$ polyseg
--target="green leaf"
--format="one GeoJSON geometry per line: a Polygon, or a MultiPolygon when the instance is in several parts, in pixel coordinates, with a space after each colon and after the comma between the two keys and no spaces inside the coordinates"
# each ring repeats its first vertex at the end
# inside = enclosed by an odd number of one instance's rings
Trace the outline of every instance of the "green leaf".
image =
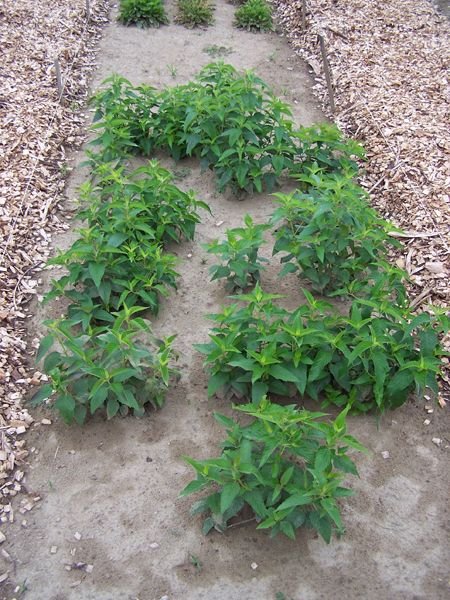
{"type": "Polygon", "coordinates": [[[342,527],[342,523],[339,511],[334,501],[330,498],[325,498],[321,500],[321,505],[340,530],[342,527]]]}
{"type": "Polygon", "coordinates": [[[87,410],[85,406],[81,404],[77,404],[74,411],[74,416],[75,420],[79,425],[83,425],[83,422],[84,424],[86,418],[87,410]]]}
{"type": "Polygon", "coordinates": [[[61,362],[61,355],[59,352],[53,351],[55,352],[52,352],[46,356],[43,364],[43,368],[46,373],[48,373],[58,366],[61,362]]]}
{"type": "Polygon", "coordinates": [[[268,391],[268,385],[260,381],[256,381],[252,386],[252,392],[251,390],[252,398],[252,402],[257,405],[258,405],[267,393],[268,391]]]}
{"type": "Polygon", "coordinates": [[[54,342],[54,337],[51,335],[47,335],[41,340],[37,354],[36,359],[38,363],[48,351],[50,349],[54,342]]]}
{"type": "Polygon", "coordinates": [[[288,521],[282,521],[280,524],[280,530],[288,537],[293,540],[295,540],[295,531],[293,525],[288,521]]]}
{"type": "Polygon", "coordinates": [[[110,419],[116,415],[119,410],[120,406],[116,399],[114,398],[109,398],[107,404],[107,418],[110,419]]]}
{"type": "Polygon", "coordinates": [[[312,502],[313,492],[304,492],[291,495],[289,498],[284,501],[281,505],[276,508],[277,512],[286,509],[295,507],[309,504],[312,502]]]}
{"type": "Polygon", "coordinates": [[[339,470],[344,472],[354,474],[352,475],[358,476],[358,472],[356,467],[352,460],[348,456],[342,455],[338,455],[333,458],[333,464],[335,468],[339,470]]]}
{"type": "Polygon", "coordinates": [[[208,384],[208,397],[211,397],[229,381],[229,374],[225,372],[220,372],[216,374],[209,377],[208,384]]]}
{"type": "Polygon", "coordinates": [[[105,267],[107,267],[103,264],[96,263],[90,262],[88,266],[89,273],[97,288],[101,285],[101,281],[105,272],[105,267]]]}
{"type": "Polygon", "coordinates": [[[93,415],[97,409],[104,404],[108,394],[108,385],[104,384],[98,388],[92,396],[90,400],[90,411],[93,415]]]}
{"type": "Polygon", "coordinates": [[[310,520],[311,524],[318,532],[328,545],[331,540],[332,529],[331,524],[328,518],[321,518],[316,510],[315,512],[310,513],[310,520]]]}
{"type": "Polygon", "coordinates": [[[269,371],[270,375],[279,380],[286,382],[290,382],[297,383],[297,377],[290,371],[283,366],[278,364],[276,364],[271,366],[269,371]]]}
{"type": "Polygon", "coordinates": [[[204,522],[202,526],[202,533],[205,535],[207,535],[212,528],[214,527],[215,523],[213,519],[214,518],[208,517],[204,522]]]}
{"type": "Polygon", "coordinates": [[[232,505],[233,502],[239,494],[241,489],[238,483],[232,482],[225,485],[224,486],[220,494],[220,510],[221,514],[224,514],[228,508],[232,505]]]}
{"type": "Polygon", "coordinates": [[[74,398],[67,394],[66,395],[62,395],[58,397],[54,405],[56,409],[60,412],[65,422],[69,423],[73,421],[75,408],[76,404],[74,398]]]}
{"type": "Polygon", "coordinates": [[[331,460],[332,456],[330,451],[328,448],[322,447],[317,452],[314,463],[314,470],[321,472],[325,471],[331,464],[331,460]]]}
{"type": "Polygon", "coordinates": [[[291,466],[284,472],[280,480],[280,483],[283,487],[287,485],[287,484],[290,480],[294,472],[294,466],[291,466]]]}
{"type": "Polygon", "coordinates": [[[202,478],[203,479],[199,479],[191,481],[180,493],[180,497],[183,497],[197,492],[203,488],[203,487],[209,483],[206,480],[202,478]]]}
{"type": "Polygon", "coordinates": [[[47,383],[40,388],[31,398],[30,403],[34,408],[41,404],[52,395],[53,391],[53,387],[51,383],[47,383]]]}

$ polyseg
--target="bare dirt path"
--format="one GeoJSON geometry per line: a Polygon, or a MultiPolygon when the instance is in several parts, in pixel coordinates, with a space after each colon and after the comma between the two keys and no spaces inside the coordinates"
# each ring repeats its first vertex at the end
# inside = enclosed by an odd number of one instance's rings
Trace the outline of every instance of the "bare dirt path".
{"type": "MultiPolygon", "coordinates": [[[[379,427],[372,416],[350,419],[351,432],[371,450],[371,456],[357,458],[362,479],[351,483],[358,493],[342,507],[347,535],[327,546],[307,530],[294,542],[280,537],[271,541],[251,524],[203,537],[198,519],[189,517],[190,502],[177,497],[192,474],[182,460],[184,454],[203,458],[214,454],[223,434],[212,418],[213,410],[230,412],[226,403],[207,400],[201,357],[192,350],[192,343],[206,340],[208,327],[204,314],[215,311],[226,298],[221,285],[208,282],[206,257],[199,244],[221,235],[225,228],[239,225],[247,212],[260,222],[272,212],[270,196],[254,196],[243,202],[216,193],[212,176],[200,173],[195,161],[185,161],[180,187],[196,189],[200,198],[209,203],[214,215],[205,215],[195,242],[179,246],[181,280],[178,292],[165,302],[154,327],[167,333],[177,333],[182,378],[170,392],[165,408],[142,419],[92,420],[84,428],[68,427],[57,421],[52,427],[37,425],[29,435],[29,446],[37,448],[25,481],[31,496],[43,497],[37,508],[15,519],[2,546],[12,558],[0,557],[3,572],[8,570],[12,587],[6,586],[3,596],[39,600],[201,600],[274,600],[278,598],[310,600],[338,598],[355,599],[445,599],[448,582],[446,539],[448,477],[445,442],[438,448],[431,438],[444,438],[446,424],[441,414],[425,414],[422,403],[412,403],[384,417],[379,427]],[[70,567],[78,562],[93,566],[89,570],[70,567]],[[22,587],[23,593],[13,593],[14,584],[22,587]],[[426,416],[432,421],[429,426],[422,425],[426,416]]],[[[254,35],[232,29],[233,6],[217,1],[215,25],[204,31],[188,30],[175,25],[148,31],[122,28],[111,22],[101,46],[102,61],[95,77],[94,88],[111,72],[119,72],[134,83],[146,82],[158,87],[186,81],[212,59],[204,49],[219,45],[233,50],[225,59],[239,68],[252,68],[292,104],[298,123],[309,124],[323,118],[311,96],[311,83],[302,64],[293,56],[284,39],[274,35],[254,35]]],[[[296,292],[295,281],[278,282],[273,268],[264,275],[264,288],[296,292]]],[[[39,308],[32,327],[40,333],[43,314],[39,308]]],[[[70,198],[80,177],[75,173],[67,190],[70,198]]],[[[67,246],[68,237],[60,236],[54,245],[67,246]]]]}

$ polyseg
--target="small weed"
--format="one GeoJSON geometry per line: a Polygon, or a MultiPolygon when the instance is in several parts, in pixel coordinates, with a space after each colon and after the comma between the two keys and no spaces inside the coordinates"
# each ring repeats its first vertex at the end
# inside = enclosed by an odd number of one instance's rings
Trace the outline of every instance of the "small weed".
{"type": "Polygon", "coordinates": [[[210,0],[178,0],[178,12],[176,17],[176,21],[188,27],[209,26],[213,21],[214,6],[210,0]]]}
{"type": "Polygon", "coordinates": [[[168,65],[167,66],[167,70],[168,70],[171,77],[175,79],[177,75],[177,69],[175,65],[170,64],[168,65]]]}
{"type": "Polygon", "coordinates": [[[163,4],[162,0],[120,0],[120,8],[118,18],[119,22],[125,25],[135,25],[140,28],[153,27],[158,27],[162,24],[168,24],[168,19],[163,4]]]}
{"type": "Polygon", "coordinates": [[[185,167],[180,167],[182,168],[175,169],[171,172],[173,172],[173,176],[175,180],[181,180],[189,176],[192,172],[193,171],[189,168],[185,167]]]}
{"type": "Polygon", "coordinates": [[[199,573],[202,569],[202,563],[197,556],[193,554],[189,554],[189,558],[190,562],[195,568],[199,573]]]}
{"type": "Polygon", "coordinates": [[[226,56],[232,53],[233,51],[234,50],[230,47],[220,46],[214,44],[214,45],[207,46],[203,48],[203,52],[207,54],[213,58],[217,58],[226,56]]]}
{"type": "Polygon", "coordinates": [[[272,10],[269,4],[264,0],[247,0],[244,4],[237,9],[235,13],[235,19],[234,23],[236,27],[252,31],[270,31],[273,29],[272,10]]]}

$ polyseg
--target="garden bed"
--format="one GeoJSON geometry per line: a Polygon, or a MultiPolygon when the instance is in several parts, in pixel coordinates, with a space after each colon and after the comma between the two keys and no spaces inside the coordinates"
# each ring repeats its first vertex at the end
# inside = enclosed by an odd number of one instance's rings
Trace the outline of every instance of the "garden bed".
{"type": "MultiPolygon", "coordinates": [[[[224,401],[206,401],[207,380],[200,355],[192,351],[192,343],[206,341],[209,325],[204,313],[215,312],[226,299],[222,285],[210,282],[207,273],[211,259],[199,244],[221,236],[226,228],[239,226],[245,213],[250,213],[257,222],[265,221],[273,209],[269,195],[254,195],[240,203],[232,194],[218,195],[212,175],[201,173],[196,161],[189,160],[177,165],[166,159],[165,165],[176,169],[180,188],[193,189],[211,206],[212,214],[203,217],[194,242],[186,242],[177,249],[182,277],[177,293],[165,300],[154,326],[159,334],[178,333],[176,347],[180,354],[181,380],[170,390],[165,409],[139,420],[120,419],[105,423],[97,417],[83,429],[68,429],[59,421],[52,426],[37,424],[28,437],[38,451],[26,480],[29,504],[42,497],[35,510],[19,512],[12,527],[7,531],[7,551],[18,566],[13,578],[19,585],[26,579],[30,597],[102,598],[228,598],[332,597],[337,587],[342,595],[371,598],[395,593],[396,597],[445,597],[444,555],[441,528],[445,495],[440,462],[444,460],[445,419],[437,419],[438,408],[428,415],[422,402],[412,403],[385,417],[379,430],[373,417],[351,418],[350,429],[374,454],[357,459],[362,480],[354,485],[359,494],[346,503],[343,512],[348,534],[327,548],[309,532],[301,533],[296,541],[268,540],[263,531],[255,532],[253,525],[233,528],[223,536],[202,537],[198,521],[189,517],[189,502],[175,499],[190,475],[181,458],[185,454],[201,458],[215,455],[222,433],[211,417],[214,409],[230,414],[230,406],[224,401]],[[424,418],[430,418],[430,427],[423,424],[424,418]],[[438,447],[431,438],[442,440],[438,447]]],[[[204,31],[189,31],[177,26],[138,32],[111,24],[101,47],[103,59],[95,76],[94,88],[111,72],[119,72],[135,83],[144,81],[156,87],[187,81],[211,60],[211,47],[230,49],[226,60],[240,69],[251,67],[293,106],[296,121],[305,125],[323,118],[311,97],[309,79],[283,40],[274,35],[257,36],[230,29],[233,7],[222,3],[216,9],[216,25],[204,31]]],[[[264,276],[265,290],[295,295],[299,285],[294,277],[279,282],[274,264],[264,276]]],[[[42,318],[50,314],[33,304],[32,331],[43,335],[42,318]]],[[[53,245],[64,248],[74,239],[72,234],[54,236],[53,245]]],[[[74,197],[77,175],[69,182],[68,197],[74,197]]],[[[51,308],[55,317],[61,308],[51,308]]]]}

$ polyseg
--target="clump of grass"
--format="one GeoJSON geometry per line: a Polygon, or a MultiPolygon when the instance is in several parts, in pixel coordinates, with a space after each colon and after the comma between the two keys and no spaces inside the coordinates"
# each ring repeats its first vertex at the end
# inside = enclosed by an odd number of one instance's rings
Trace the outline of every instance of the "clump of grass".
{"type": "Polygon", "coordinates": [[[234,23],[236,27],[252,31],[269,31],[273,29],[272,12],[271,8],[265,0],[247,0],[244,4],[237,9],[235,13],[235,19],[234,23]]]}
{"type": "Polygon", "coordinates": [[[168,24],[168,19],[162,1],[163,0],[120,0],[120,9],[118,17],[118,21],[125,25],[135,25],[140,28],[153,27],[158,27],[162,24],[168,24]]]}
{"type": "Polygon", "coordinates": [[[213,17],[214,7],[210,0],[178,0],[178,13],[176,19],[176,21],[188,27],[207,26],[213,22],[213,17]]]}

